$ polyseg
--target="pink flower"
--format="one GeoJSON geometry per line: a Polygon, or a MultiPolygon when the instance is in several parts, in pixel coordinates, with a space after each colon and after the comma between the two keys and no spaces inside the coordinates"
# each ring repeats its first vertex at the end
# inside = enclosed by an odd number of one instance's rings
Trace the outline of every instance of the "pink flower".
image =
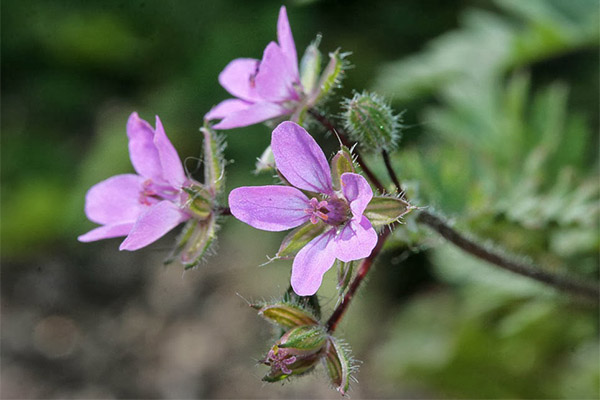
{"type": "Polygon", "coordinates": [[[231,61],[219,75],[219,82],[226,90],[237,98],[225,100],[214,107],[205,116],[206,120],[222,119],[212,128],[217,129],[228,129],[246,126],[293,113],[295,109],[294,105],[300,102],[303,91],[299,76],[297,54],[285,7],[281,6],[277,27],[278,43],[273,42],[269,43],[264,52],[262,60],[246,58],[239,58],[231,61]]]}
{"type": "Polygon", "coordinates": [[[308,132],[295,123],[287,121],[282,123],[273,131],[271,144],[277,168],[289,183],[294,186],[277,186],[241,187],[233,190],[229,196],[229,204],[233,215],[238,219],[258,229],[270,231],[281,231],[297,227],[308,222],[313,224],[322,223],[326,226],[323,232],[308,242],[296,255],[293,262],[291,282],[294,291],[300,295],[313,295],[321,285],[323,274],[331,268],[336,258],[344,262],[365,258],[370,255],[377,242],[377,235],[370,222],[363,214],[373,195],[372,190],[365,178],[355,173],[345,173],[341,175],[341,191],[335,191],[332,184],[331,172],[324,153],[308,132]],[[310,198],[303,191],[310,192],[310,198]]]}
{"type": "Polygon", "coordinates": [[[95,185],[87,192],[85,210],[88,219],[102,225],[78,237],[78,241],[87,242],[122,236],[127,236],[120,246],[120,250],[136,250],[153,243],[176,226],[190,218],[184,207],[188,195],[181,190],[185,186],[191,184],[185,174],[180,158],[165,133],[160,119],[156,116],[156,129],[154,129],[136,113],[132,113],[127,124],[127,133],[129,140],[129,150],[131,161],[137,174],[124,174],[111,177],[95,185]]]}

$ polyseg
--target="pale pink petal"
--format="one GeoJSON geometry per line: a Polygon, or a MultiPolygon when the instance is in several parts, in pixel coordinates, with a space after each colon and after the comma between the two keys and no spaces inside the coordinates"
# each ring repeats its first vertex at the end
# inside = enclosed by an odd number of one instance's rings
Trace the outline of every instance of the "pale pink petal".
{"type": "Polygon", "coordinates": [[[226,99],[215,106],[205,115],[204,119],[209,120],[222,119],[231,114],[242,110],[246,109],[254,103],[252,103],[238,99],[226,99]]]}
{"type": "Polygon", "coordinates": [[[360,218],[373,196],[373,191],[369,184],[363,176],[353,173],[344,173],[341,177],[342,188],[344,196],[348,202],[355,218],[360,218]]]}
{"type": "Polygon", "coordinates": [[[140,202],[140,198],[143,187],[144,178],[138,175],[130,174],[123,174],[114,176],[98,183],[90,188],[86,194],[85,213],[89,220],[101,224],[112,224],[127,221],[135,221],[148,207],[140,202]]]}
{"type": "Polygon", "coordinates": [[[271,145],[277,168],[291,184],[301,189],[330,195],[333,194],[330,169],[323,151],[312,137],[304,128],[293,122],[286,121],[278,125],[272,133],[271,145]]]}
{"type": "Polygon", "coordinates": [[[331,229],[330,231],[318,236],[312,240],[300,250],[294,259],[292,268],[291,283],[293,289],[298,295],[307,296],[315,294],[321,285],[323,276],[331,267],[336,259],[335,254],[336,248],[334,240],[335,233],[335,229],[331,229]]]}
{"type": "Polygon", "coordinates": [[[154,129],[145,121],[140,118],[135,111],[129,117],[127,125],[127,133],[129,140],[129,151],[132,164],[137,173],[142,176],[147,178],[151,178],[155,180],[161,180],[162,172],[159,155],[154,142],[154,129]]]}
{"type": "Polygon", "coordinates": [[[154,144],[158,151],[160,162],[162,169],[162,178],[173,187],[179,189],[184,185],[186,178],[180,157],[172,144],[166,135],[162,124],[158,116],[156,116],[156,128],[154,138],[154,144]]]}
{"type": "Polygon", "coordinates": [[[285,6],[281,6],[277,26],[277,34],[279,46],[280,46],[283,53],[288,61],[288,69],[294,72],[295,76],[298,77],[298,68],[297,53],[285,6]]]}
{"type": "Polygon", "coordinates": [[[213,126],[213,129],[229,129],[247,126],[291,113],[291,111],[277,104],[271,103],[256,103],[246,108],[233,113],[227,116],[217,124],[213,126]]]}
{"type": "Polygon", "coordinates": [[[219,75],[218,79],[220,84],[232,95],[241,99],[250,101],[252,102],[260,100],[260,97],[256,91],[255,79],[258,72],[260,61],[255,59],[245,58],[239,58],[230,62],[219,75]]]}
{"type": "Polygon", "coordinates": [[[336,236],[334,240],[335,244],[335,254],[337,258],[344,262],[361,259],[369,256],[377,243],[378,237],[376,232],[367,218],[363,216],[360,220],[352,219],[336,236]]]}
{"type": "Polygon", "coordinates": [[[264,52],[257,75],[255,79],[257,92],[262,99],[273,102],[281,102],[289,100],[298,100],[299,96],[294,89],[294,84],[297,80],[297,76],[295,75],[294,71],[289,69],[288,61],[281,49],[275,42],[271,42],[267,46],[264,52]]]}
{"type": "Polygon", "coordinates": [[[96,228],[84,234],[79,236],[78,239],[81,242],[88,242],[128,235],[134,224],[134,221],[133,221],[112,225],[107,225],[96,228]]]}
{"type": "Polygon", "coordinates": [[[242,187],[232,190],[229,196],[229,204],[232,214],[238,219],[257,229],[272,231],[282,231],[296,227],[307,221],[310,216],[305,210],[310,207],[308,198],[298,189],[287,186],[273,186],[242,187]]]}
{"type": "Polygon", "coordinates": [[[138,219],[135,223],[126,239],[122,243],[119,248],[121,250],[128,250],[133,251],[149,245],[163,236],[179,224],[189,218],[176,205],[169,201],[164,200],[151,207],[143,214],[138,219]]]}

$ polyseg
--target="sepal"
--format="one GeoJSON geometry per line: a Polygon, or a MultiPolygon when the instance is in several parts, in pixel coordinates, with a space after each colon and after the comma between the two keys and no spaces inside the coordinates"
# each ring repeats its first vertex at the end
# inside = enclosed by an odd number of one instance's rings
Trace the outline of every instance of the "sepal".
{"type": "Polygon", "coordinates": [[[300,326],[308,326],[317,325],[318,321],[312,313],[299,305],[288,302],[278,302],[271,304],[263,304],[253,305],[252,307],[257,309],[259,315],[269,322],[281,328],[288,329],[300,326]]]}
{"type": "Polygon", "coordinates": [[[331,164],[331,170],[332,180],[333,186],[335,190],[340,190],[342,186],[341,182],[341,178],[342,174],[347,172],[354,173],[355,171],[352,155],[350,151],[347,147],[343,146],[341,148],[332,159],[331,164]]]}
{"type": "Polygon", "coordinates": [[[331,336],[328,339],[327,347],[325,351],[325,355],[324,360],[328,375],[332,384],[342,395],[346,394],[349,388],[352,377],[352,374],[356,369],[350,356],[350,351],[348,347],[345,343],[343,344],[337,339],[331,336]]]}
{"type": "Polygon", "coordinates": [[[323,233],[328,226],[320,221],[316,224],[313,224],[309,221],[291,231],[283,240],[278,252],[277,252],[276,257],[281,258],[292,258],[307,244],[313,239],[323,233]]]}
{"type": "Polygon", "coordinates": [[[415,208],[403,199],[395,197],[375,196],[369,203],[364,213],[374,227],[390,224],[399,220],[403,216],[415,208]]]}

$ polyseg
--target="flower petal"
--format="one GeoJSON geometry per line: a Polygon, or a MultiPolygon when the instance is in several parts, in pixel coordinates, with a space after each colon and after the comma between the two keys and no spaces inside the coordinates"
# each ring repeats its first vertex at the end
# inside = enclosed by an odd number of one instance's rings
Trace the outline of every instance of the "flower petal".
{"type": "Polygon", "coordinates": [[[291,100],[298,100],[299,96],[294,89],[294,83],[298,81],[297,73],[290,69],[288,60],[280,48],[275,42],[271,42],[267,46],[264,52],[255,80],[256,86],[256,90],[262,99],[273,102],[281,102],[291,100]]]}
{"type": "Polygon", "coordinates": [[[164,200],[151,207],[143,214],[138,219],[135,223],[126,239],[122,243],[119,248],[121,250],[128,250],[133,251],[149,245],[163,236],[177,225],[189,218],[176,205],[169,201],[164,200]]]}
{"type": "Polygon", "coordinates": [[[297,78],[299,76],[298,69],[297,53],[285,6],[282,6],[280,9],[277,27],[277,36],[279,45],[288,62],[288,69],[294,73],[297,78]]]}
{"type": "Polygon", "coordinates": [[[161,180],[162,173],[159,154],[154,142],[154,129],[145,121],[140,118],[135,111],[129,117],[127,125],[127,133],[129,140],[129,151],[132,164],[138,174],[146,178],[151,178],[155,180],[161,180]]]}
{"type": "Polygon", "coordinates": [[[309,220],[309,215],[305,210],[310,207],[308,199],[302,192],[295,188],[287,186],[272,186],[242,187],[232,190],[229,196],[229,204],[232,214],[238,219],[257,229],[272,231],[282,231],[296,227],[309,220]]]}
{"type": "Polygon", "coordinates": [[[360,220],[352,219],[336,236],[334,240],[335,244],[335,254],[337,258],[344,262],[361,259],[369,256],[377,243],[378,237],[376,232],[367,218],[363,216],[360,220]]]}
{"type": "Polygon", "coordinates": [[[261,100],[256,90],[255,83],[255,78],[257,74],[260,62],[259,60],[247,58],[238,58],[230,62],[219,75],[218,79],[220,84],[232,95],[241,99],[251,101],[251,102],[261,100]]]}
{"type": "Polygon", "coordinates": [[[204,119],[209,120],[222,119],[233,113],[246,109],[254,103],[252,103],[238,99],[226,99],[215,106],[205,115],[204,119]]]}
{"type": "Polygon", "coordinates": [[[158,116],[156,116],[156,128],[154,138],[154,144],[157,149],[162,169],[162,178],[172,186],[177,189],[181,188],[185,184],[186,178],[180,157],[172,144],[166,135],[162,124],[158,116]]]}
{"type": "Polygon", "coordinates": [[[79,236],[78,239],[81,242],[88,242],[128,235],[131,230],[133,226],[135,221],[134,221],[124,223],[112,225],[107,225],[98,227],[84,234],[79,236]]]}
{"type": "Polygon", "coordinates": [[[316,237],[300,250],[294,259],[292,268],[291,283],[293,289],[298,295],[307,296],[315,294],[321,285],[323,276],[331,267],[336,259],[335,254],[336,248],[334,240],[335,232],[335,228],[329,231],[316,237]]]}
{"type": "Polygon", "coordinates": [[[271,148],[274,154],[276,166],[286,179],[293,185],[301,189],[330,195],[333,194],[330,167],[321,148],[307,131],[296,123],[285,121],[275,128],[272,134],[271,148]]]}
{"type": "Polygon", "coordinates": [[[344,173],[341,177],[342,188],[344,196],[348,202],[355,218],[360,218],[373,196],[373,191],[369,184],[363,176],[355,173],[344,173]]]}
{"type": "Polygon", "coordinates": [[[247,126],[264,121],[287,114],[292,112],[277,104],[271,103],[263,102],[253,104],[247,108],[233,113],[227,116],[217,124],[213,126],[213,129],[229,129],[247,126]]]}
{"type": "Polygon", "coordinates": [[[119,223],[126,221],[135,221],[148,207],[140,202],[140,197],[143,187],[144,178],[138,175],[130,174],[123,174],[114,176],[98,183],[90,188],[86,194],[85,211],[87,217],[92,221],[103,225],[119,223]]]}

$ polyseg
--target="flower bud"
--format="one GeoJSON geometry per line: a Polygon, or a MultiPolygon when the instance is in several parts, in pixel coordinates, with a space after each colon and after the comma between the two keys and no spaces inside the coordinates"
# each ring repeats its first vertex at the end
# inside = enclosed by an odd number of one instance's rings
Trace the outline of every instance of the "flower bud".
{"type": "Polygon", "coordinates": [[[254,305],[251,307],[258,309],[258,314],[273,324],[283,328],[288,329],[300,326],[306,326],[317,325],[318,321],[313,314],[299,305],[286,302],[276,302],[278,303],[270,304],[254,305]]]}
{"type": "Polygon", "coordinates": [[[269,351],[265,359],[260,362],[271,367],[270,372],[262,379],[268,382],[274,382],[282,380],[292,375],[299,375],[307,372],[313,369],[322,356],[328,342],[328,336],[324,328],[318,325],[311,325],[307,326],[299,326],[291,329],[285,333],[269,351]]]}
{"type": "Polygon", "coordinates": [[[344,119],[344,125],[352,140],[358,142],[365,151],[379,151],[383,150],[390,151],[394,150],[397,146],[399,140],[400,116],[395,114],[387,102],[381,97],[373,93],[364,92],[360,94],[356,92],[352,99],[346,99],[342,105],[344,110],[342,115],[344,119]]]}
{"type": "Polygon", "coordinates": [[[305,93],[310,93],[315,89],[318,79],[321,66],[322,57],[320,52],[318,49],[321,39],[321,35],[318,35],[314,41],[307,47],[300,63],[300,77],[305,93]]]}
{"type": "Polygon", "coordinates": [[[396,197],[378,196],[374,196],[365,210],[364,214],[369,220],[374,227],[390,224],[399,220],[403,216],[417,207],[412,206],[406,201],[396,197]]]}

